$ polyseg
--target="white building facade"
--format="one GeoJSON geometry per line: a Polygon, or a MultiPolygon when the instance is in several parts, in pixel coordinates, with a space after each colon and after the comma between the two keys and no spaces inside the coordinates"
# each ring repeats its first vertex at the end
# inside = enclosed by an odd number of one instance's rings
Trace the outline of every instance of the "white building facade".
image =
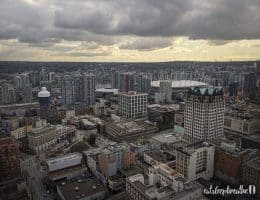
{"type": "Polygon", "coordinates": [[[118,98],[119,106],[119,110],[120,114],[126,118],[131,118],[131,119],[144,117],[147,116],[148,97],[148,94],[144,93],[129,92],[127,93],[120,93],[118,98]]]}
{"type": "Polygon", "coordinates": [[[183,147],[178,148],[176,151],[176,170],[180,173],[184,175],[187,180],[191,181],[196,180],[200,178],[202,178],[206,180],[210,180],[213,177],[214,173],[214,157],[215,151],[214,146],[209,144],[205,142],[201,143],[199,143],[190,145],[183,147]]]}
{"type": "Polygon", "coordinates": [[[224,110],[225,108],[222,88],[202,88],[196,87],[190,89],[186,103],[185,101],[184,124],[184,138],[190,143],[202,141],[210,141],[214,139],[223,137],[224,121],[224,110]]]}

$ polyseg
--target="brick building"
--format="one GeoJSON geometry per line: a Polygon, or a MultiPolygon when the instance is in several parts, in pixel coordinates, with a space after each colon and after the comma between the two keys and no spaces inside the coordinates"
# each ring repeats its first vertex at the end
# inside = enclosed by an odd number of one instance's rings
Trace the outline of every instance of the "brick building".
{"type": "Polygon", "coordinates": [[[20,167],[19,154],[19,150],[18,146],[15,142],[15,140],[11,137],[6,137],[4,138],[0,138],[0,182],[11,180],[16,178],[20,176],[20,167]]]}

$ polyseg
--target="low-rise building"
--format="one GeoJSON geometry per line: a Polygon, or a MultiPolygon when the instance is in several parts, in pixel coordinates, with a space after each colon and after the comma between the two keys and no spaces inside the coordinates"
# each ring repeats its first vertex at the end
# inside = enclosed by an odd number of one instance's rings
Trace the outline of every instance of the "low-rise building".
{"type": "Polygon", "coordinates": [[[143,136],[147,136],[156,133],[154,132],[158,132],[158,128],[152,124],[146,121],[125,121],[120,122],[117,122],[106,124],[105,130],[106,128],[106,133],[111,137],[118,141],[121,141],[126,139],[130,139],[139,138],[143,136]]]}
{"type": "Polygon", "coordinates": [[[175,150],[176,154],[176,170],[180,173],[184,175],[189,181],[196,180],[200,178],[202,178],[206,180],[210,180],[213,177],[214,173],[214,155],[215,151],[214,146],[208,143],[204,142],[199,142],[201,143],[196,143],[181,147],[180,147],[175,150]]]}
{"type": "Polygon", "coordinates": [[[32,131],[32,125],[26,125],[28,126],[23,126],[16,129],[12,131],[11,130],[11,135],[14,136],[15,139],[18,140],[26,137],[28,133],[32,131]]]}
{"type": "Polygon", "coordinates": [[[175,112],[178,108],[179,107],[175,104],[171,105],[167,105],[163,106],[156,104],[152,105],[149,105],[148,108],[148,117],[149,121],[154,122],[155,122],[159,129],[159,130],[163,130],[167,129],[174,128],[175,120],[174,122],[175,116],[175,112]]]}
{"type": "Polygon", "coordinates": [[[70,140],[75,134],[75,129],[74,127],[58,126],[47,125],[42,127],[32,129],[32,132],[28,134],[28,144],[29,148],[32,152],[37,154],[44,150],[48,149],[53,145],[62,141],[70,140]]]}
{"type": "Polygon", "coordinates": [[[64,182],[57,186],[57,193],[61,200],[70,200],[74,199],[81,200],[94,200],[92,199],[101,200],[106,199],[107,195],[108,197],[108,192],[105,186],[101,185],[98,181],[92,178],[91,178],[89,179],[88,179],[76,182],[64,182]]]}
{"type": "Polygon", "coordinates": [[[256,199],[260,198],[260,156],[258,156],[254,158],[243,164],[242,169],[242,183],[246,185],[252,185],[254,188],[251,189],[256,192],[256,199]]]}
{"type": "Polygon", "coordinates": [[[145,184],[145,180],[143,174],[137,174],[127,178],[126,187],[126,199],[133,200],[138,200],[167,199],[175,199],[179,200],[190,199],[200,199],[202,196],[202,187],[196,182],[189,182],[179,173],[165,164],[160,164],[149,168],[149,172],[148,177],[149,177],[148,184],[145,184]]]}
{"type": "Polygon", "coordinates": [[[130,151],[130,147],[128,145],[124,144],[117,144],[113,145],[110,145],[104,148],[93,149],[83,152],[84,155],[86,159],[86,162],[89,168],[95,176],[99,178],[102,182],[106,182],[106,179],[111,176],[116,175],[117,172],[121,169],[128,169],[135,165],[135,157],[134,153],[130,151]]]}
{"type": "Polygon", "coordinates": [[[57,135],[55,126],[50,126],[38,128],[33,129],[31,133],[28,134],[28,144],[29,148],[32,152],[37,154],[42,151],[47,149],[51,147],[50,146],[57,143],[58,136],[57,135]]]}
{"type": "Polygon", "coordinates": [[[257,151],[258,150],[248,149],[243,149],[236,147],[236,144],[230,142],[224,141],[219,144],[215,146],[215,167],[214,171],[216,177],[228,183],[235,184],[239,183],[241,180],[241,171],[243,163],[244,163],[252,157],[257,151]]]}
{"type": "Polygon", "coordinates": [[[156,150],[160,150],[161,148],[161,144],[159,142],[147,140],[137,140],[139,141],[135,141],[131,143],[129,143],[131,150],[131,151],[135,153],[135,155],[142,155],[143,153],[150,152],[156,150]]]}
{"type": "Polygon", "coordinates": [[[250,105],[247,105],[239,104],[232,107],[226,111],[224,121],[224,131],[228,132],[232,132],[244,135],[254,134],[260,132],[260,109],[254,106],[250,105]]]}

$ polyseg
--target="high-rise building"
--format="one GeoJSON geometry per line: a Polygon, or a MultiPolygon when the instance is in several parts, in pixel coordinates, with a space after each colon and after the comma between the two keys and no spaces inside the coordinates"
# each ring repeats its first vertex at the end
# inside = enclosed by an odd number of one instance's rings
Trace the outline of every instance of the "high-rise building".
{"type": "Polygon", "coordinates": [[[68,75],[65,75],[62,80],[62,93],[63,105],[68,105],[66,106],[74,105],[76,102],[88,107],[94,104],[95,102],[95,76],[91,74],[78,74],[72,77],[68,75]]]}
{"type": "Polygon", "coordinates": [[[30,103],[32,100],[32,87],[31,85],[27,85],[22,89],[22,93],[21,96],[24,104],[25,103],[30,103]]]}
{"type": "Polygon", "coordinates": [[[42,87],[40,92],[38,94],[38,99],[40,107],[40,115],[44,118],[46,118],[48,116],[48,112],[50,108],[51,100],[51,96],[49,91],[47,91],[46,87],[42,87]]]}
{"type": "Polygon", "coordinates": [[[74,77],[74,98],[75,102],[83,102],[84,91],[83,86],[83,79],[81,74],[76,74],[74,77]]]}
{"type": "Polygon", "coordinates": [[[137,76],[137,92],[144,93],[149,93],[151,86],[151,80],[148,76],[144,74],[141,74],[137,76]]]}
{"type": "Polygon", "coordinates": [[[3,104],[12,104],[16,102],[16,93],[14,88],[13,85],[9,84],[2,84],[4,85],[0,86],[0,96],[1,100],[0,103],[3,104]]]}
{"type": "Polygon", "coordinates": [[[30,85],[30,81],[29,74],[27,73],[23,73],[18,75],[16,75],[14,81],[16,90],[17,89],[22,89],[27,86],[30,85]]]}
{"type": "Polygon", "coordinates": [[[166,102],[171,102],[172,98],[172,81],[170,80],[161,80],[160,82],[159,89],[159,93],[161,93],[163,95],[166,102]]]}
{"type": "Polygon", "coordinates": [[[224,105],[223,92],[222,88],[216,87],[212,87],[204,88],[196,87],[190,89],[188,93],[187,99],[185,103],[184,120],[184,137],[187,141],[191,143],[199,141],[209,141],[214,139],[223,137],[224,119],[224,105]]]}
{"type": "Polygon", "coordinates": [[[135,78],[134,74],[129,72],[124,72],[126,73],[120,73],[119,80],[119,92],[123,92],[134,91],[135,89],[135,78]]]}
{"type": "Polygon", "coordinates": [[[48,81],[48,73],[43,67],[42,70],[40,72],[40,81],[48,81]]]}
{"type": "Polygon", "coordinates": [[[230,98],[232,96],[237,96],[238,92],[238,83],[236,82],[231,82],[229,85],[229,94],[230,98]]]}
{"type": "Polygon", "coordinates": [[[255,99],[256,95],[256,89],[257,77],[255,73],[249,73],[245,75],[244,80],[244,85],[243,90],[244,96],[248,96],[251,99],[255,99]]]}
{"type": "Polygon", "coordinates": [[[215,154],[214,146],[209,144],[206,142],[202,142],[200,143],[196,143],[182,147],[177,148],[176,151],[176,170],[180,173],[184,175],[189,181],[198,180],[196,179],[202,178],[206,180],[210,180],[213,177],[214,173],[214,152],[215,154]]]}
{"type": "Polygon", "coordinates": [[[19,150],[18,146],[15,142],[14,138],[10,137],[3,137],[5,138],[0,138],[0,182],[7,181],[17,178],[19,178],[20,174],[20,169],[19,150]]]}
{"type": "Polygon", "coordinates": [[[73,103],[74,105],[74,82],[73,78],[68,75],[64,75],[61,82],[62,83],[61,86],[62,101],[63,105],[68,106],[72,105],[73,103]]]}
{"type": "Polygon", "coordinates": [[[93,105],[94,103],[95,105],[95,76],[91,74],[85,74],[83,77],[83,100],[84,104],[88,107],[93,105]]]}
{"type": "Polygon", "coordinates": [[[32,86],[30,82],[30,74],[28,73],[21,73],[23,74],[16,75],[14,79],[14,85],[16,90],[16,94],[18,102],[27,103],[31,102],[32,98],[32,86]]]}
{"type": "Polygon", "coordinates": [[[147,96],[149,96],[145,93],[139,93],[132,91],[131,92],[125,93],[120,93],[118,98],[119,106],[119,111],[121,115],[127,118],[136,118],[145,117],[147,114],[148,99],[147,96]]]}
{"type": "Polygon", "coordinates": [[[111,83],[112,88],[117,89],[119,89],[119,84],[120,76],[120,72],[116,71],[112,74],[112,85],[111,83]]]}

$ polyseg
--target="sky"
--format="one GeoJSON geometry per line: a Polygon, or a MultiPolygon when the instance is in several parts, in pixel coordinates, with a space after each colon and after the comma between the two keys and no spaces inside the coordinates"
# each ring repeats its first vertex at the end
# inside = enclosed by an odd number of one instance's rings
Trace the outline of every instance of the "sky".
{"type": "Polygon", "coordinates": [[[11,0],[0,0],[0,61],[65,61],[130,62],[156,62],[182,60],[205,61],[229,61],[260,60],[260,0],[11,0]]]}

